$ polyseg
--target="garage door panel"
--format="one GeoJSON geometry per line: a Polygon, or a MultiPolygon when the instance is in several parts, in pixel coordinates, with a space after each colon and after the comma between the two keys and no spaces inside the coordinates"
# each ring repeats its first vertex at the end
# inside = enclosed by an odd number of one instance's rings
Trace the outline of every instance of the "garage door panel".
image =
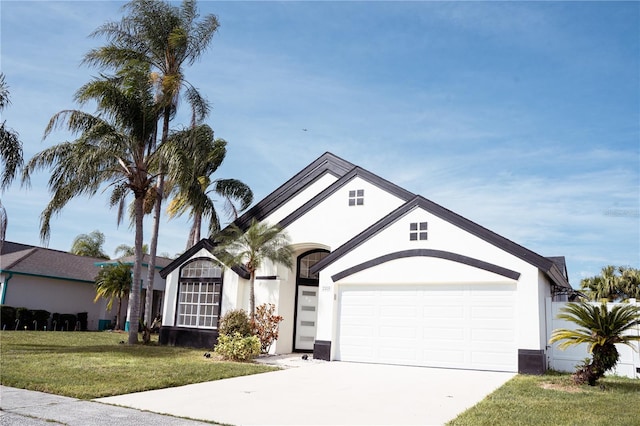
{"type": "Polygon", "coordinates": [[[484,369],[507,371],[517,371],[517,354],[515,334],[515,285],[452,284],[448,285],[431,285],[397,286],[390,285],[340,286],[336,359],[354,361],[455,368],[484,369]]]}

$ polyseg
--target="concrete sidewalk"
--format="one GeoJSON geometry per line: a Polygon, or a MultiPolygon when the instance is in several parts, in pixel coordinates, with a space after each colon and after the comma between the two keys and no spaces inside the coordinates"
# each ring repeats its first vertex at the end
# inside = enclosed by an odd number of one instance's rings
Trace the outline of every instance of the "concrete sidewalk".
{"type": "Polygon", "coordinates": [[[457,370],[339,362],[312,363],[302,368],[291,368],[273,372],[133,394],[97,399],[101,402],[161,413],[235,425],[442,425],[474,405],[515,375],[515,373],[457,370]]]}
{"type": "Polygon", "coordinates": [[[165,426],[195,426],[208,424],[169,416],[146,412],[135,409],[119,407],[100,403],[55,395],[39,392],[0,386],[0,425],[37,426],[67,425],[72,426],[105,426],[128,425],[150,426],[154,425],[165,426]]]}

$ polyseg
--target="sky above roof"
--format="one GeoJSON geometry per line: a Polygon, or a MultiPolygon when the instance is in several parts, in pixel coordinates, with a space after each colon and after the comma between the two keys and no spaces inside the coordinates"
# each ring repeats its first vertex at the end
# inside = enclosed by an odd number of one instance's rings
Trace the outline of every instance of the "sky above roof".
{"type": "MultiPolygon", "coordinates": [[[[237,178],[250,185],[257,202],[327,150],[545,256],[566,256],[571,285],[578,287],[581,278],[597,274],[605,264],[640,266],[640,2],[199,2],[200,14],[215,13],[222,25],[202,60],[185,70],[186,78],[212,102],[213,109],[208,121],[218,136],[228,141],[227,159],[214,178],[237,178]]],[[[44,148],[71,138],[59,131],[42,141],[43,132],[51,116],[61,110],[79,108],[72,99],[76,90],[100,72],[80,64],[85,53],[106,41],[87,36],[101,24],[121,18],[121,1],[5,1],[0,3],[0,65],[10,89],[11,103],[1,118],[21,136],[26,160],[44,148]]],[[[108,192],[71,202],[51,223],[50,249],[69,250],[76,235],[98,230],[106,234],[105,250],[111,257],[119,244],[133,245],[133,233],[127,224],[116,226],[116,211],[108,209],[108,192]]],[[[1,197],[9,217],[7,240],[39,246],[40,214],[50,199],[45,172],[34,175],[31,188],[22,188],[17,180],[1,197]]],[[[184,250],[189,227],[187,216],[162,222],[158,252],[174,256],[184,250]]],[[[179,129],[190,123],[187,114],[179,114],[172,126],[179,129]]],[[[146,222],[145,243],[149,240],[150,222],[146,222]]]]}

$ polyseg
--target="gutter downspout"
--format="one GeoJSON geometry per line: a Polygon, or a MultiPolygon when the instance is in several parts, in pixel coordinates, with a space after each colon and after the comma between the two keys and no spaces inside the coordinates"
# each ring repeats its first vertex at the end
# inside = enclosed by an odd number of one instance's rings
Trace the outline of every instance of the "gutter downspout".
{"type": "Polygon", "coordinates": [[[8,272],[8,276],[3,283],[2,288],[2,292],[0,296],[0,304],[5,304],[6,293],[9,280],[13,277],[13,273],[12,272],[8,272]]]}

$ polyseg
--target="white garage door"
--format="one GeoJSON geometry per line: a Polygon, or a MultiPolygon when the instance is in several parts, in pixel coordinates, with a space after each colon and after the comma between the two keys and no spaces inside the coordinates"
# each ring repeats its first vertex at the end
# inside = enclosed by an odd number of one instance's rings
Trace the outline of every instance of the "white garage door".
{"type": "Polygon", "coordinates": [[[342,286],[339,294],[338,329],[336,359],[345,361],[502,371],[517,371],[517,352],[515,334],[515,285],[501,284],[491,285],[481,284],[447,285],[416,285],[408,286],[394,285],[378,286],[372,285],[342,286]]]}

